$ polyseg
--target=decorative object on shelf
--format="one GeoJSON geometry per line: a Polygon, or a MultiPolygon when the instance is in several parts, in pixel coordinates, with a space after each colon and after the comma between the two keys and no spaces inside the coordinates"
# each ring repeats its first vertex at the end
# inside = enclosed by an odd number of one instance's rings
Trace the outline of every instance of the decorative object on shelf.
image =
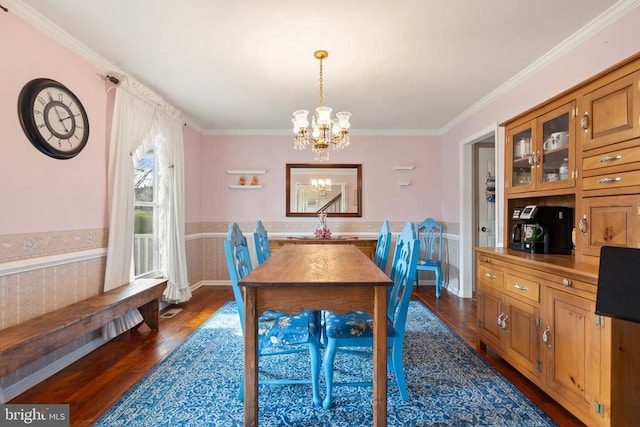
{"type": "Polygon", "coordinates": [[[70,159],[80,153],[87,143],[89,135],[89,123],[87,114],[82,104],[76,95],[64,85],[54,80],[43,78],[39,78],[30,81],[24,86],[19,95],[18,102],[18,114],[22,128],[31,143],[41,152],[51,157],[59,159],[70,159]]]}
{"type": "Polygon", "coordinates": [[[239,177],[239,185],[245,185],[246,183],[246,177],[244,175],[239,177]]]}
{"type": "Polygon", "coordinates": [[[560,164],[559,171],[559,178],[562,180],[567,180],[569,175],[568,158],[564,158],[562,163],[560,164]]]}
{"type": "Polygon", "coordinates": [[[491,203],[495,203],[495,177],[492,177],[490,172],[487,172],[487,176],[485,180],[485,185],[486,189],[485,190],[486,198],[487,202],[491,203]]]}
{"type": "Polygon", "coordinates": [[[257,176],[254,175],[252,178],[251,183],[251,185],[258,185],[258,180],[257,176]]]}
{"type": "Polygon", "coordinates": [[[331,232],[327,225],[327,214],[324,212],[320,212],[318,215],[319,220],[319,224],[315,232],[315,237],[319,239],[327,239],[331,238],[331,232]]]}
{"type": "Polygon", "coordinates": [[[294,144],[294,148],[301,150],[306,148],[311,142],[314,155],[315,161],[324,161],[329,160],[329,155],[328,148],[330,144],[337,150],[347,147],[350,143],[349,129],[350,125],[349,120],[351,113],[347,112],[340,112],[336,113],[336,118],[332,119],[331,116],[332,108],[323,106],[323,60],[328,57],[328,52],[324,50],[319,50],[314,52],[314,56],[320,61],[319,84],[320,102],[312,118],[312,131],[311,136],[307,128],[309,124],[308,117],[309,110],[298,110],[293,113],[293,131],[295,135],[294,144]]]}

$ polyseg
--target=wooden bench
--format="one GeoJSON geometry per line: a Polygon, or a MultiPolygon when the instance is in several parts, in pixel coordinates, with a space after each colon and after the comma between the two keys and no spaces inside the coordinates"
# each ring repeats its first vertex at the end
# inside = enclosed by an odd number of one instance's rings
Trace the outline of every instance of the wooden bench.
{"type": "Polygon", "coordinates": [[[167,279],[140,279],[131,283],[45,314],[7,328],[0,331],[0,378],[97,329],[134,309],[138,309],[147,325],[153,330],[159,330],[159,300],[167,284],[167,279]]]}

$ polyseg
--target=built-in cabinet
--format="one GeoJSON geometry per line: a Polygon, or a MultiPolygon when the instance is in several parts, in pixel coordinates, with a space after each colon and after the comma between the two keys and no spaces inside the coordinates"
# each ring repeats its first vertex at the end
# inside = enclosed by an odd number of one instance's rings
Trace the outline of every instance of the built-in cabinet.
{"type": "Polygon", "coordinates": [[[640,402],[629,396],[638,394],[640,387],[640,325],[595,315],[599,255],[601,246],[623,246],[640,248],[640,58],[639,54],[505,123],[505,205],[504,248],[477,248],[476,273],[478,304],[478,343],[480,347],[492,349],[588,426],[631,425],[640,419],[640,402]],[[514,221],[511,216],[514,208],[533,204],[574,208],[575,246],[572,255],[556,255],[524,252],[508,249],[514,221]]]}
{"type": "MultiPolygon", "coordinates": [[[[594,265],[575,265],[572,260],[562,260],[568,256],[556,255],[548,256],[550,261],[561,264],[561,268],[549,269],[539,262],[532,261],[527,254],[517,254],[510,250],[478,249],[477,262],[478,300],[478,347],[485,349],[489,347],[588,425],[608,425],[604,421],[605,393],[601,389],[603,372],[610,370],[601,363],[602,343],[610,340],[606,324],[602,317],[595,315],[595,288],[597,269],[594,265]],[[582,272],[578,276],[571,273],[570,265],[582,272]]],[[[626,379],[617,379],[618,384],[626,379]]]]}

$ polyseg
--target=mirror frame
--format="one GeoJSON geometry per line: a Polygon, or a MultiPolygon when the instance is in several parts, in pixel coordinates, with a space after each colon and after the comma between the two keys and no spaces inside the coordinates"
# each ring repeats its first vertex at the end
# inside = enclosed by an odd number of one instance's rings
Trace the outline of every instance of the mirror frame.
{"type": "Polygon", "coordinates": [[[356,190],[357,210],[356,212],[337,213],[331,213],[330,217],[362,217],[362,164],[286,164],[286,217],[317,217],[318,213],[306,212],[291,212],[291,191],[290,187],[291,183],[291,169],[356,169],[357,173],[357,186],[356,190]]]}

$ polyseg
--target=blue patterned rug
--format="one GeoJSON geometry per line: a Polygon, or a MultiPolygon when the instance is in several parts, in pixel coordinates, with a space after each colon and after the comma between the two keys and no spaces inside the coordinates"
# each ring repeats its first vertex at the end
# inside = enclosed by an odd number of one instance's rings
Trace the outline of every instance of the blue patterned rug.
{"type": "MultiPolygon", "coordinates": [[[[408,402],[401,401],[397,387],[388,386],[388,426],[555,426],[552,421],[423,305],[413,300],[410,305],[405,341],[404,356],[406,380],[410,397],[408,402]]],[[[158,366],[128,392],[97,422],[96,426],[243,426],[243,404],[237,400],[238,385],[241,379],[243,342],[235,303],[227,303],[158,366]]],[[[312,406],[310,385],[271,386],[266,385],[259,388],[259,425],[267,426],[370,426],[372,422],[372,389],[368,387],[335,387],[332,407],[328,410],[312,406]]],[[[350,378],[371,379],[371,359],[338,353],[335,362],[335,382],[343,382],[350,378]]],[[[261,369],[273,376],[295,372],[306,378],[309,371],[308,353],[282,356],[285,360],[270,357],[261,361],[261,369]]],[[[322,377],[321,392],[324,397],[324,381],[322,377]]]]}

